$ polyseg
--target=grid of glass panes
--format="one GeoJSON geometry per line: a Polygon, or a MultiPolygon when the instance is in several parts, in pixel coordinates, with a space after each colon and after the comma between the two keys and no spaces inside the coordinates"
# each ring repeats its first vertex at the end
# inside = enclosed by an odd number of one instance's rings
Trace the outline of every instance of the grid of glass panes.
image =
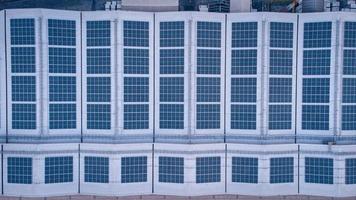
{"type": "Polygon", "coordinates": [[[123,92],[124,90],[123,98],[124,102],[123,115],[123,126],[124,130],[143,129],[149,129],[149,119],[150,117],[149,112],[150,90],[149,79],[150,81],[149,58],[149,22],[145,21],[124,21],[123,24],[124,46],[123,50],[124,58],[124,69],[123,92]]]}
{"type": "Polygon", "coordinates": [[[221,74],[222,69],[221,66],[221,22],[215,22],[197,21],[197,49],[196,56],[197,54],[196,83],[196,129],[220,129],[220,114],[222,110],[220,106],[220,101],[222,93],[221,90],[221,83],[222,79],[221,74]]]}
{"type": "Polygon", "coordinates": [[[85,169],[84,170],[84,174],[85,182],[104,183],[108,183],[109,181],[109,159],[110,158],[106,157],[88,156],[84,156],[84,165],[85,169]]]}
{"type": "Polygon", "coordinates": [[[342,114],[341,118],[342,120],[341,129],[343,130],[352,131],[356,130],[356,55],[356,21],[350,22],[352,21],[344,22],[344,38],[343,69],[342,88],[343,86],[342,93],[342,114]]]}
{"type": "Polygon", "coordinates": [[[329,103],[333,94],[330,94],[330,83],[331,65],[330,61],[331,51],[331,46],[332,22],[309,22],[304,24],[303,52],[302,87],[302,107],[301,126],[302,130],[329,130],[329,103]]]}
{"type": "Polygon", "coordinates": [[[333,184],[333,159],[329,158],[328,158],[327,158],[305,157],[305,182],[307,183],[328,184],[333,184]]]}
{"type": "Polygon", "coordinates": [[[163,21],[159,23],[160,33],[159,68],[159,129],[184,129],[184,90],[185,86],[184,67],[184,36],[185,34],[184,21],[163,21]]]}
{"type": "Polygon", "coordinates": [[[290,130],[292,127],[292,116],[293,72],[293,41],[294,23],[276,22],[270,22],[269,65],[269,83],[268,118],[268,130],[290,130]]]}
{"type": "Polygon", "coordinates": [[[7,181],[8,183],[21,184],[32,184],[32,158],[26,157],[8,157],[7,160],[7,181]]]}
{"type": "Polygon", "coordinates": [[[145,156],[137,156],[135,157],[122,157],[121,160],[121,183],[126,183],[143,182],[147,182],[147,157],[145,156]]]}
{"type": "Polygon", "coordinates": [[[258,31],[258,22],[232,22],[231,55],[231,74],[230,91],[231,102],[230,111],[231,114],[230,119],[230,129],[252,130],[256,129],[256,112],[257,90],[257,43],[258,39],[257,35],[258,31]]]}
{"type": "Polygon", "coordinates": [[[258,183],[258,158],[248,157],[232,157],[232,182],[249,183],[258,183]]]}
{"type": "Polygon", "coordinates": [[[18,19],[10,19],[11,57],[11,102],[12,110],[10,111],[12,116],[11,127],[13,129],[36,129],[36,79],[36,65],[35,32],[35,19],[31,18],[20,18],[18,19]]]}
{"type": "Polygon", "coordinates": [[[356,158],[348,158],[346,159],[345,160],[345,184],[356,184],[356,158]]]}
{"type": "Polygon", "coordinates": [[[203,183],[220,182],[221,180],[221,158],[219,157],[197,157],[196,160],[196,183],[203,183]]]}
{"type": "Polygon", "coordinates": [[[184,183],[184,158],[182,157],[172,157],[160,156],[159,159],[159,182],[172,183],[184,183]]]}
{"type": "Polygon", "coordinates": [[[294,181],[294,158],[292,157],[280,157],[276,158],[271,158],[270,161],[270,183],[293,183],[294,181]]]}
{"type": "Polygon", "coordinates": [[[45,160],[45,184],[58,183],[73,182],[73,157],[71,156],[60,156],[58,157],[46,157],[45,160]]]}
{"type": "Polygon", "coordinates": [[[73,20],[68,20],[48,19],[48,57],[49,63],[48,67],[49,77],[49,129],[77,129],[76,118],[78,113],[76,104],[78,99],[76,98],[77,94],[76,88],[80,79],[76,75],[77,71],[76,54],[76,22],[73,20]]]}
{"type": "Polygon", "coordinates": [[[87,54],[86,63],[86,81],[87,85],[86,105],[87,115],[86,128],[93,130],[107,130],[111,128],[111,92],[112,80],[111,76],[113,72],[111,68],[111,22],[108,20],[100,20],[96,21],[86,21],[86,44],[87,48],[86,50],[87,54]]]}

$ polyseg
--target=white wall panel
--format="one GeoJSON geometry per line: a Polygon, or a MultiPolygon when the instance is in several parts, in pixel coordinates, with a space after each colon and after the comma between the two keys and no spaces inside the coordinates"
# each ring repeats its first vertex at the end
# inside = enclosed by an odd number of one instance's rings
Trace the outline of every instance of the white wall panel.
{"type": "Polygon", "coordinates": [[[1,75],[0,82],[0,112],[0,140],[5,142],[6,138],[6,130],[7,130],[6,126],[6,122],[7,114],[6,116],[7,111],[6,104],[7,101],[6,96],[6,53],[5,48],[6,50],[5,41],[5,11],[0,11],[0,77],[1,75]]]}

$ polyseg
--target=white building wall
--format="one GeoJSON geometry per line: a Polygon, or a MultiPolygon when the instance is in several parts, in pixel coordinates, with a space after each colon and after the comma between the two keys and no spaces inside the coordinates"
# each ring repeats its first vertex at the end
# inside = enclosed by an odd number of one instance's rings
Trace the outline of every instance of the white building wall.
{"type": "Polygon", "coordinates": [[[5,43],[5,11],[0,11],[0,77],[1,75],[0,81],[1,79],[0,86],[0,102],[1,100],[0,109],[0,140],[5,142],[6,138],[6,128],[7,108],[6,101],[7,103],[6,94],[6,53],[5,48],[6,50],[5,43]]]}

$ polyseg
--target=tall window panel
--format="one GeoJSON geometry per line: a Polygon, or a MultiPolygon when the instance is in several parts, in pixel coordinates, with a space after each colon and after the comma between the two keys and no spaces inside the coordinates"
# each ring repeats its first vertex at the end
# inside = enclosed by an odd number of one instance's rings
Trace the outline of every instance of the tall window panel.
{"type": "Polygon", "coordinates": [[[270,28],[269,60],[269,69],[268,76],[269,86],[268,109],[268,130],[292,130],[292,118],[293,96],[294,91],[293,90],[293,51],[294,41],[293,43],[294,23],[276,22],[270,22],[269,26],[270,28]]]}
{"type": "Polygon", "coordinates": [[[184,103],[185,99],[184,92],[185,88],[184,65],[184,45],[185,39],[184,35],[185,31],[185,25],[184,21],[163,21],[159,23],[159,53],[159,76],[159,94],[159,129],[173,129],[182,130],[186,126],[184,118],[185,115],[184,110],[184,103]]]}
{"type": "Polygon", "coordinates": [[[11,103],[11,129],[28,129],[33,130],[37,128],[36,124],[37,120],[36,117],[37,109],[36,105],[37,97],[36,84],[37,86],[36,67],[36,59],[35,36],[35,19],[31,18],[22,18],[18,19],[10,19],[10,41],[11,67],[10,71],[11,77],[11,99],[9,99],[11,103]]]}
{"type": "Polygon", "coordinates": [[[45,160],[45,170],[44,168],[45,174],[45,184],[62,183],[69,182],[73,182],[73,157],[69,156],[66,156],[62,157],[46,157],[45,160]]]}
{"type": "Polygon", "coordinates": [[[257,184],[258,182],[258,158],[248,157],[232,157],[232,182],[242,183],[246,183],[257,184]]]}
{"type": "Polygon", "coordinates": [[[220,114],[224,111],[220,108],[221,103],[220,99],[222,94],[221,89],[222,74],[221,59],[221,22],[215,22],[197,21],[197,46],[196,53],[197,57],[196,81],[196,129],[220,129],[220,121],[221,123],[220,114]]]}
{"type": "Polygon", "coordinates": [[[333,94],[330,94],[331,72],[331,36],[332,22],[325,22],[312,22],[304,23],[303,51],[302,54],[303,58],[302,63],[303,67],[301,73],[302,78],[301,82],[302,86],[302,94],[301,98],[302,103],[301,112],[301,130],[322,130],[327,131],[330,129],[329,118],[330,112],[329,107],[330,100],[333,94]]]}
{"type": "MultiPolygon", "coordinates": [[[[112,76],[113,71],[111,68],[111,22],[108,20],[100,20],[96,21],[86,21],[86,81],[86,99],[82,99],[86,101],[86,130],[107,130],[111,129],[112,121],[111,117],[112,109],[112,93],[111,95],[113,81],[112,76]]],[[[91,180],[103,181],[103,179],[97,179],[91,178],[91,180]]]]}
{"type": "Polygon", "coordinates": [[[135,157],[122,157],[121,160],[121,183],[128,183],[143,182],[147,182],[147,157],[145,156],[137,156],[135,157]]]}
{"type": "Polygon", "coordinates": [[[333,159],[329,158],[328,158],[327,158],[305,157],[305,181],[306,183],[327,184],[333,184],[333,172],[334,168],[333,163],[333,159]]]}
{"type": "Polygon", "coordinates": [[[85,182],[100,183],[108,183],[109,181],[109,158],[107,157],[99,157],[89,156],[85,156],[84,159],[84,176],[85,182]]]}
{"type": "Polygon", "coordinates": [[[270,183],[274,184],[281,183],[293,183],[294,181],[294,158],[292,157],[280,157],[276,158],[271,158],[270,161],[270,183]]]}
{"type": "Polygon", "coordinates": [[[7,160],[7,181],[8,183],[19,184],[32,184],[32,158],[26,157],[8,157],[7,160]]]}
{"type": "Polygon", "coordinates": [[[159,182],[168,183],[184,183],[184,158],[182,157],[172,157],[160,156],[159,159],[159,182]]]}
{"type": "Polygon", "coordinates": [[[221,180],[221,158],[219,157],[200,157],[196,158],[196,183],[205,183],[220,182],[221,180]]]}
{"type": "Polygon", "coordinates": [[[345,184],[356,184],[356,158],[348,158],[346,159],[345,160],[345,184]]]}
{"type": "Polygon", "coordinates": [[[49,129],[77,129],[77,93],[76,89],[78,82],[77,71],[78,69],[76,61],[76,39],[76,23],[74,20],[70,20],[48,19],[48,59],[49,63],[48,67],[49,83],[49,129]]]}
{"type": "Polygon", "coordinates": [[[344,38],[343,61],[342,96],[342,113],[341,117],[342,121],[341,126],[342,131],[356,131],[356,55],[356,22],[346,21],[348,22],[344,22],[344,38]]]}
{"type": "Polygon", "coordinates": [[[235,130],[257,130],[257,120],[257,84],[258,80],[257,75],[257,46],[258,22],[232,22],[231,53],[231,71],[230,88],[230,99],[230,129],[235,130]]]}
{"type": "Polygon", "coordinates": [[[123,49],[124,69],[124,78],[123,82],[124,86],[123,102],[123,130],[140,130],[149,129],[149,121],[150,116],[149,112],[150,90],[149,49],[149,22],[145,21],[123,21],[123,27],[124,45],[123,49]]]}

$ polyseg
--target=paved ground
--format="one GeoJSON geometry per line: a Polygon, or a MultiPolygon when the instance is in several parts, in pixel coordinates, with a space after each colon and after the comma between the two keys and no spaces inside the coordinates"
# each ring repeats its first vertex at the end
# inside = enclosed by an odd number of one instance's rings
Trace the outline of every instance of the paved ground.
{"type": "Polygon", "coordinates": [[[356,200],[356,197],[340,198],[325,197],[307,196],[278,196],[262,197],[252,196],[230,195],[218,195],[208,196],[186,197],[175,196],[157,195],[149,195],[137,196],[115,197],[92,196],[77,195],[73,196],[50,197],[44,198],[32,198],[16,197],[12,197],[0,196],[0,200],[226,200],[231,200],[235,199],[240,200],[356,200]]]}

